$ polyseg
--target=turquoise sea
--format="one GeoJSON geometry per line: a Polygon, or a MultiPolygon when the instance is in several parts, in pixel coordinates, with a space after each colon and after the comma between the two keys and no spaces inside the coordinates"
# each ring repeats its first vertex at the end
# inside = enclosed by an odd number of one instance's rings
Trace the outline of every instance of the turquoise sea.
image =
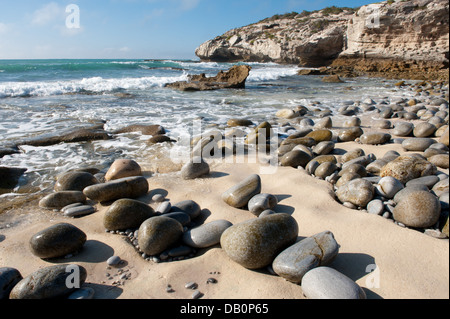
{"type": "MultiPolygon", "coordinates": [[[[302,105],[336,112],[341,106],[359,102],[367,98],[377,100],[401,96],[406,93],[393,89],[393,81],[367,78],[346,79],[345,83],[323,83],[320,76],[297,76],[299,67],[294,65],[280,65],[273,63],[248,63],[252,69],[245,89],[201,92],[180,92],[164,87],[166,83],[187,80],[189,74],[215,75],[221,70],[228,70],[234,64],[226,63],[209,63],[190,60],[168,60],[0,60],[0,147],[12,145],[23,139],[49,134],[71,128],[79,128],[101,123],[108,132],[133,124],[160,124],[167,130],[167,135],[177,140],[182,134],[192,134],[192,122],[200,120],[203,128],[224,128],[229,118],[248,118],[256,123],[273,120],[277,110],[302,105]]],[[[117,158],[132,158],[156,172],[162,160],[168,165],[164,171],[171,171],[167,158],[168,145],[149,146],[145,141],[150,137],[137,134],[120,134],[112,140],[53,145],[46,147],[20,146],[20,153],[0,157],[0,166],[27,168],[16,189],[1,197],[37,191],[52,187],[56,175],[64,171],[81,166],[95,166],[103,170],[117,158]]]]}

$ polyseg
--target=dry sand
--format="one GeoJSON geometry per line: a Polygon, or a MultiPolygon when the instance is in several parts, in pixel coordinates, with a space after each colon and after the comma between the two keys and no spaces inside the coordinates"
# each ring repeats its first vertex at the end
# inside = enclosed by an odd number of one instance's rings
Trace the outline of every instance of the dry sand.
{"type": "MultiPolygon", "coordinates": [[[[169,263],[157,263],[145,261],[123,237],[105,232],[102,220],[106,207],[98,206],[99,211],[91,215],[75,219],[66,218],[57,213],[39,209],[36,202],[29,205],[0,215],[0,267],[15,267],[25,277],[39,268],[62,263],[74,263],[84,266],[88,273],[86,284],[94,288],[98,299],[190,299],[193,291],[184,288],[186,283],[192,281],[197,282],[204,299],[304,299],[301,286],[286,281],[280,277],[272,275],[266,270],[248,270],[229,259],[219,245],[199,251],[198,257],[169,263]],[[87,241],[82,251],[72,258],[45,261],[33,255],[28,248],[29,238],[37,232],[59,222],[73,223],[87,234],[87,241]],[[119,255],[125,262],[120,272],[131,274],[123,285],[118,286],[111,284],[120,277],[119,269],[108,269],[106,260],[113,255],[119,255]],[[218,284],[205,284],[210,277],[217,279],[218,284]],[[175,292],[167,294],[166,287],[170,284],[175,292]],[[114,278],[108,279],[107,274],[114,278]]],[[[401,299],[449,299],[449,241],[433,238],[415,230],[399,227],[390,220],[344,207],[333,198],[333,187],[328,183],[310,176],[303,171],[279,166],[276,174],[262,175],[262,192],[276,195],[280,201],[275,211],[291,214],[299,223],[299,237],[304,238],[326,230],[332,231],[340,247],[339,255],[331,266],[357,282],[365,291],[368,298],[401,299]],[[375,264],[378,271],[371,272],[375,264]]],[[[211,163],[212,175],[206,178],[184,181],[178,173],[149,177],[150,194],[142,199],[156,209],[157,204],[151,202],[150,197],[159,190],[166,190],[168,199],[173,203],[188,199],[195,200],[201,207],[207,222],[225,218],[235,224],[256,217],[247,211],[230,207],[221,200],[221,193],[251,174],[260,174],[260,164],[241,164],[211,163]]],[[[336,144],[337,149],[348,150],[358,147],[381,158],[388,149],[403,152],[399,144],[390,144],[376,147],[349,142],[336,144]]]]}

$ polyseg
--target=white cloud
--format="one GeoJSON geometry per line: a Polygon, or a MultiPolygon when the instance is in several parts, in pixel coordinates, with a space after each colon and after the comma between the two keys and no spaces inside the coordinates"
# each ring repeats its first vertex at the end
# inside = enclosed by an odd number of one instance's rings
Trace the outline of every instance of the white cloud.
{"type": "Polygon", "coordinates": [[[51,2],[42,7],[34,12],[32,16],[31,24],[39,26],[49,25],[47,24],[53,23],[58,20],[63,20],[65,16],[65,9],[54,2],[51,2]]]}

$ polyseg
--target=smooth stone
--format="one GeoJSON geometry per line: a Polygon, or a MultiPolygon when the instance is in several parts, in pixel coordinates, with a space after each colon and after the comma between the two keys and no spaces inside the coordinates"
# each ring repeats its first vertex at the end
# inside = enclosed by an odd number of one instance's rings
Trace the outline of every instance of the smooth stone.
{"type": "Polygon", "coordinates": [[[248,208],[251,213],[257,216],[258,216],[265,210],[272,209],[278,204],[278,200],[274,195],[270,194],[258,194],[251,198],[249,202],[248,203],[248,208]]]}
{"type": "Polygon", "coordinates": [[[305,169],[308,174],[312,175],[314,174],[316,169],[320,166],[320,163],[317,161],[313,159],[305,166],[305,169]]]}
{"type": "Polygon", "coordinates": [[[295,111],[290,109],[282,109],[276,112],[276,117],[287,119],[291,119],[295,118],[299,116],[298,112],[295,111]]]}
{"type": "Polygon", "coordinates": [[[281,144],[280,146],[291,145],[291,144],[296,145],[304,145],[310,147],[314,146],[317,144],[316,142],[313,138],[305,136],[305,137],[296,138],[290,139],[289,138],[284,140],[281,144]]]}
{"type": "Polygon", "coordinates": [[[21,281],[23,278],[21,274],[17,269],[9,267],[0,267],[0,300],[8,299],[11,291],[17,283],[21,281]]]}
{"type": "Polygon", "coordinates": [[[360,157],[365,156],[365,152],[361,148],[357,148],[347,152],[343,155],[341,157],[340,161],[341,163],[345,163],[352,160],[360,157]]]}
{"type": "Polygon", "coordinates": [[[257,269],[265,267],[271,264],[276,256],[283,250],[295,243],[298,235],[298,225],[295,219],[287,214],[277,214],[248,220],[230,227],[222,234],[220,241],[222,248],[231,259],[242,266],[249,269],[257,269]]]}
{"type": "Polygon", "coordinates": [[[322,164],[326,162],[330,162],[336,164],[337,164],[337,160],[335,156],[330,154],[326,155],[320,155],[315,157],[314,160],[318,162],[320,164],[322,164]]]}
{"type": "Polygon", "coordinates": [[[81,202],[82,203],[86,202],[86,196],[80,191],[62,191],[60,192],[56,192],[48,195],[43,198],[39,201],[39,206],[43,208],[52,209],[60,209],[68,205],[81,202]]]}
{"type": "Polygon", "coordinates": [[[183,233],[183,226],[176,220],[168,217],[160,216],[156,216],[148,219],[141,224],[138,234],[138,243],[141,251],[151,256],[159,254],[173,245],[180,239],[183,233]]]}
{"type": "Polygon", "coordinates": [[[69,217],[74,217],[85,216],[93,213],[96,211],[94,207],[89,205],[84,205],[82,206],[72,207],[65,210],[63,214],[64,216],[69,217]]]}
{"type": "MultiPolygon", "coordinates": [[[[149,144],[159,144],[168,142],[171,143],[177,142],[176,141],[172,139],[168,136],[164,135],[155,135],[157,136],[152,136],[148,141],[149,144]]],[[[135,175],[130,175],[133,176],[137,176],[135,175]]]]}
{"type": "Polygon", "coordinates": [[[332,152],[335,148],[335,143],[331,141],[325,141],[318,143],[313,149],[314,154],[317,155],[326,155],[332,152]]]}
{"type": "Polygon", "coordinates": [[[175,212],[170,212],[162,216],[170,218],[177,220],[182,226],[186,226],[190,224],[191,223],[191,219],[189,215],[183,212],[179,211],[175,212]]]}
{"type": "Polygon", "coordinates": [[[440,181],[438,176],[434,175],[429,175],[431,176],[426,176],[414,179],[406,183],[406,187],[409,187],[415,185],[425,185],[428,189],[432,189],[434,185],[440,181]]]}
{"type": "Polygon", "coordinates": [[[395,203],[399,203],[402,199],[403,197],[412,192],[417,191],[429,191],[427,186],[423,185],[412,185],[408,187],[406,187],[400,191],[394,196],[393,200],[395,203]]]}
{"type": "Polygon", "coordinates": [[[281,167],[282,166],[289,166],[295,168],[299,167],[299,166],[303,167],[307,166],[306,165],[312,158],[309,154],[301,150],[292,150],[284,155],[280,160],[281,167]]]}
{"type": "Polygon", "coordinates": [[[227,125],[230,127],[236,127],[241,126],[245,127],[254,125],[254,124],[251,120],[245,119],[230,119],[229,121],[228,119],[227,125]]]}
{"type": "Polygon", "coordinates": [[[86,242],[87,237],[85,233],[74,225],[64,223],[60,223],[49,227],[33,235],[29,241],[29,246],[32,253],[36,256],[45,259],[63,257],[81,250],[86,242]]]}
{"type": "Polygon", "coordinates": [[[57,181],[54,188],[55,192],[64,191],[83,191],[84,188],[99,183],[97,179],[91,173],[74,171],[65,173],[58,177],[57,181]]]}
{"type": "Polygon", "coordinates": [[[381,129],[390,129],[392,125],[391,121],[384,119],[382,120],[378,120],[374,122],[372,127],[374,128],[381,129]]]}
{"type": "Polygon", "coordinates": [[[284,250],[277,256],[273,262],[272,267],[276,274],[291,282],[299,284],[302,280],[303,276],[311,269],[316,267],[330,264],[335,259],[339,252],[339,246],[331,232],[327,231],[308,238],[304,239],[284,250]]]}
{"type": "Polygon", "coordinates": [[[164,196],[160,194],[156,194],[152,197],[152,201],[156,203],[161,203],[165,201],[165,196],[164,196]]]}
{"type": "Polygon", "coordinates": [[[85,268],[79,265],[75,265],[63,264],[42,268],[34,272],[17,283],[10,293],[10,299],[51,299],[66,296],[75,291],[76,288],[66,284],[69,282],[75,286],[81,287],[87,279],[87,272],[85,268]],[[72,279],[74,270],[77,270],[79,282],[73,282],[72,279]]]}
{"type": "Polygon", "coordinates": [[[161,214],[165,214],[169,212],[171,212],[170,211],[172,207],[171,203],[168,201],[162,203],[157,207],[156,212],[157,213],[161,214]]]}
{"type": "Polygon", "coordinates": [[[72,300],[88,300],[93,299],[94,295],[95,295],[95,291],[93,288],[89,287],[83,287],[79,289],[78,289],[69,295],[67,299],[72,300]]]}
{"type": "Polygon", "coordinates": [[[315,129],[325,129],[332,128],[332,119],[329,117],[324,117],[316,122],[314,126],[315,129]]]}
{"type": "Polygon", "coordinates": [[[345,142],[356,141],[354,140],[360,137],[364,134],[364,131],[358,126],[359,127],[354,127],[343,129],[340,130],[338,134],[338,141],[341,142],[345,142]]]}
{"type": "Polygon", "coordinates": [[[304,295],[309,299],[366,299],[366,295],[363,289],[347,276],[330,267],[323,266],[312,269],[305,274],[302,281],[302,290],[304,295]]]}
{"type": "Polygon", "coordinates": [[[108,208],[103,217],[103,224],[105,229],[112,230],[120,230],[133,229],[137,228],[146,220],[156,215],[152,207],[142,202],[136,200],[130,199],[120,199],[116,201],[108,208]]]}
{"type": "Polygon", "coordinates": [[[191,247],[198,248],[205,248],[213,246],[220,243],[220,239],[224,231],[233,225],[232,223],[226,220],[217,220],[211,222],[192,229],[184,233],[182,239],[185,244],[191,247]]]}
{"type": "Polygon", "coordinates": [[[441,208],[439,199],[434,195],[426,191],[415,191],[404,195],[394,209],[393,214],[394,220],[410,227],[423,228],[430,227],[437,223],[439,219],[441,208]]]}
{"type": "Polygon", "coordinates": [[[121,262],[121,258],[118,256],[113,256],[109,258],[108,257],[107,264],[110,266],[116,266],[121,262]]]}
{"type": "Polygon", "coordinates": [[[61,211],[63,213],[67,210],[71,208],[83,206],[85,204],[81,203],[72,203],[74,204],[70,204],[62,208],[61,211]]]}
{"type": "Polygon", "coordinates": [[[449,164],[450,158],[448,154],[437,154],[439,155],[435,155],[429,158],[428,159],[429,162],[435,165],[440,168],[447,169],[449,168],[449,164]]]}
{"type": "Polygon", "coordinates": [[[442,195],[441,194],[449,191],[449,178],[447,178],[440,181],[433,186],[432,191],[438,196],[442,195]]]}
{"type": "Polygon", "coordinates": [[[189,255],[192,251],[192,248],[187,246],[181,246],[170,249],[167,254],[171,257],[178,257],[185,256],[189,255]]]}
{"type": "Polygon", "coordinates": [[[441,204],[441,210],[449,210],[449,192],[445,192],[439,196],[439,200],[441,204]]]}
{"type": "Polygon", "coordinates": [[[138,176],[142,175],[141,167],[136,161],[129,159],[119,159],[114,161],[114,162],[108,170],[105,176],[105,180],[108,181],[120,179],[128,177],[138,176]]]}
{"type": "Polygon", "coordinates": [[[427,122],[421,122],[416,125],[413,131],[413,135],[416,137],[422,138],[425,137],[429,137],[433,135],[436,132],[437,128],[435,125],[427,122]]]}
{"type": "Polygon", "coordinates": [[[410,136],[414,129],[414,124],[413,124],[409,122],[400,122],[396,123],[394,128],[391,132],[393,135],[401,137],[405,137],[410,136]]]}
{"type": "Polygon", "coordinates": [[[181,170],[181,174],[183,179],[188,180],[195,179],[209,174],[210,172],[210,168],[208,163],[204,161],[201,157],[196,157],[191,161],[187,163],[183,166],[181,170]]]}
{"type": "Polygon", "coordinates": [[[417,178],[436,174],[437,170],[435,165],[425,160],[411,156],[405,155],[399,157],[385,165],[382,169],[380,173],[381,177],[391,176],[395,178],[401,182],[401,183],[405,184],[411,180],[417,178]]]}
{"type": "Polygon", "coordinates": [[[344,124],[343,122],[343,127],[349,128],[353,127],[357,127],[361,126],[362,123],[360,118],[356,117],[352,117],[352,118],[345,120],[344,124]]]}
{"type": "Polygon", "coordinates": [[[319,143],[323,141],[331,141],[333,136],[332,132],[330,130],[326,129],[320,129],[309,133],[306,137],[309,137],[314,139],[316,143],[319,143]]]}
{"type": "Polygon", "coordinates": [[[447,151],[446,151],[439,149],[433,148],[433,145],[437,145],[438,144],[434,144],[424,151],[423,156],[428,159],[435,155],[443,154],[447,154],[447,151]]]}
{"type": "Polygon", "coordinates": [[[362,177],[358,174],[350,172],[346,172],[337,180],[336,185],[338,188],[344,185],[350,181],[356,179],[360,178],[362,177]]]}
{"type": "Polygon", "coordinates": [[[394,198],[395,194],[404,188],[404,186],[400,181],[395,178],[391,176],[382,177],[378,184],[377,188],[385,198],[391,199],[394,198]]]}
{"type": "Polygon", "coordinates": [[[319,178],[324,179],[332,174],[339,169],[338,168],[333,162],[324,162],[317,167],[314,173],[315,176],[319,178]]]}
{"type": "Polygon", "coordinates": [[[415,137],[413,138],[409,138],[405,139],[402,143],[402,147],[407,151],[416,151],[423,152],[433,144],[437,142],[433,139],[429,138],[423,138],[415,137]]]}
{"type": "Polygon", "coordinates": [[[148,193],[149,187],[147,179],[141,176],[136,177],[128,177],[90,186],[84,189],[83,192],[87,197],[95,201],[101,202],[105,202],[119,199],[124,198],[137,198],[144,195],[148,193]]]}
{"type": "Polygon", "coordinates": [[[447,129],[440,137],[438,142],[443,144],[447,146],[448,148],[449,146],[449,134],[450,130],[448,127],[447,129]]]}
{"type": "Polygon", "coordinates": [[[201,208],[199,204],[192,200],[187,200],[179,202],[172,206],[171,211],[172,212],[182,212],[188,215],[191,219],[192,220],[196,219],[201,213],[201,208]]]}
{"type": "Polygon", "coordinates": [[[377,199],[370,201],[367,206],[367,210],[369,214],[380,215],[380,216],[383,214],[384,210],[384,204],[381,200],[377,199]]]}
{"type": "Polygon", "coordinates": [[[362,177],[366,177],[367,176],[367,172],[365,167],[363,165],[357,164],[351,164],[349,165],[348,165],[339,172],[340,177],[341,176],[347,173],[353,173],[357,174],[362,177]]]}
{"type": "Polygon", "coordinates": [[[241,182],[232,187],[222,194],[222,200],[226,202],[229,205],[236,208],[241,208],[248,204],[248,201],[254,196],[260,193],[262,187],[261,183],[261,179],[259,175],[254,174],[248,177],[241,182]]]}
{"type": "Polygon", "coordinates": [[[391,140],[391,135],[387,133],[374,132],[372,133],[367,133],[363,134],[360,138],[360,141],[362,144],[377,145],[385,144],[391,140]]]}
{"type": "Polygon", "coordinates": [[[278,214],[275,211],[271,210],[266,210],[262,212],[259,216],[259,218],[261,218],[269,215],[278,214]]]}
{"type": "Polygon", "coordinates": [[[369,155],[363,156],[358,157],[350,160],[344,163],[343,162],[342,169],[344,169],[350,165],[357,164],[359,164],[365,167],[375,160],[371,155],[370,153],[369,155]]]}
{"type": "Polygon", "coordinates": [[[342,203],[346,202],[350,202],[358,207],[366,207],[369,202],[373,199],[374,195],[374,187],[371,182],[361,178],[355,179],[350,181],[344,185],[338,188],[336,192],[337,197],[342,203]]]}

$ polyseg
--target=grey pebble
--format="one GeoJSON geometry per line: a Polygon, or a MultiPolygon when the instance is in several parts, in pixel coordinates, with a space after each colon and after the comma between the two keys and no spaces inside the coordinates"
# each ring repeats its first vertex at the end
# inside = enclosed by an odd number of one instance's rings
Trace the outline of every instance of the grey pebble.
{"type": "Polygon", "coordinates": [[[166,202],[164,202],[159,205],[156,210],[157,213],[164,214],[168,213],[171,209],[172,207],[171,203],[168,201],[166,202]]]}
{"type": "Polygon", "coordinates": [[[186,289],[196,289],[198,286],[198,284],[194,282],[188,282],[185,286],[186,289]]]}
{"type": "Polygon", "coordinates": [[[159,203],[164,201],[165,199],[166,198],[162,195],[160,194],[156,194],[152,197],[152,201],[155,202],[159,203]]]}
{"type": "Polygon", "coordinates": [[[369,202],[367,206],[367,210],[369,214],[382,215],[384,210],[384,205],[382,201],[378,199],[375,199],[370,202],[369,202]]]}
{"type": "Polygon", "coordinates": [[[110,266],[115,266],[119,264],[121,262],[121,258],[118,256],[114,256],[110,257],[107,261],[107,264],[110,266]]]}
{"type": "Polygon", "coordinates": [[[203,295],[204,294],[199,291],[197,289],[192,295],[192,299],[198,299],[202,297],[203,295]]]}
{"type": "Polygon", "coordinates": [[[83,216],[91,214],[95,212],[95,208],[92,206],[88,205],[84,205],[82,206],[78,206],[69,208],[64,211],[63,215],[67,217],[76,217],[83,216]]]}

